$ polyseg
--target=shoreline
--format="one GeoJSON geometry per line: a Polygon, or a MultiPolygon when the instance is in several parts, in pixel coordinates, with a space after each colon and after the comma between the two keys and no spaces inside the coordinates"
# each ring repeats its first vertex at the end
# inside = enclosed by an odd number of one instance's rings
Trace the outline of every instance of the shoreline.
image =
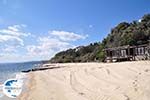
{"type": "Polygon", "coordinates": [[[89,100],[93,99],[96,100],[96,98],[106,98],[110,100],[127,100],[125,99],[131,100],[136,98],[136,100],[148,100],[149,97],[150,99],[150,86],[147,84],[150,84],[150,61],[138,61],[134,62],[112,63],[79,63],[55,64],[55,66],[59,66],[61,68],[44,70],[40,71],[30,72],[28,74],[27,91],[25,91],[19,96],[19,100],[31,100],[29,99],[36,100],[69,100],[89,100]]]}
{"type": "Polygon", "coordinates": [[[32,73],[28,73],[27,76],[27,80],[24,81],[24,85],[23,90],[19,97],[17,98],[20,100],[29,100],[27,98],[29,94],[28,94],[31,90],[31,88],[35,86],[33,85],[34,79],[34,75],[32,73]]]}

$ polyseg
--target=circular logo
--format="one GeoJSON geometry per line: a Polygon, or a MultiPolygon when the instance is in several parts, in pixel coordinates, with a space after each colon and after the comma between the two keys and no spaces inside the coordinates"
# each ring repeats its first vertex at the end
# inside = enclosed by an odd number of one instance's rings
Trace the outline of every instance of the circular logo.
{"type": "Polygon", "coordinates": [[[12,79],[7,79],[9,80],[5,81],[3,88],[3,93],[7,96],[11,98],[15,98],[20,95],[20,94],[22,90],[22,80],[12,79]]]}

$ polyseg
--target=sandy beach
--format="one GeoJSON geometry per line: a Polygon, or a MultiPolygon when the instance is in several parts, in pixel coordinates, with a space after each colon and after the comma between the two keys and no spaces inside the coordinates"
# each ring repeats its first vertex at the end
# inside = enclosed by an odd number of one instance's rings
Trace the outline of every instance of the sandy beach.
{"type": "MultiPolygon", "coordinates": [[[[41,71],[31,72],[28,75],[30,80],[27,85],[28,89],[28,90],[19,97],[19,100],[149,100],[150,98],[150,61],[138,61],[134,62],[130,62],[112,63],[79,63],[57,64],[53,65],[56,66],[61,68],[50,69],[41,71]]],[[[45,65],[51,67],[51,63],[50,65],[45,65]]]]}

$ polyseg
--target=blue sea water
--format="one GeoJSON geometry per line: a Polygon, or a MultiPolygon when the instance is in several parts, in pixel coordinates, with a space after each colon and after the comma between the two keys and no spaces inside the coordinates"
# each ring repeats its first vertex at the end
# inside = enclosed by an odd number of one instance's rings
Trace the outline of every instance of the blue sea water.
{"type": "Polygon", "coordinates": [[[23,63],[1,63],[0,66],[0,83],[2,83],[8,79],[11,78],[15,78],[16,74],[19,73],[24,70],[29,70],[29,69],[37,67],[41,65],[43,63],[41,62],[25,62],[23,63]]]}

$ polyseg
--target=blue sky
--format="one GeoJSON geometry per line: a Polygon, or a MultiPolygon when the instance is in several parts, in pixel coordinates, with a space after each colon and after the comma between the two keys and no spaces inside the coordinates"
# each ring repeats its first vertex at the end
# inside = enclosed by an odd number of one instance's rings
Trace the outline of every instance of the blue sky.
{"type": "Polygon", "coordinates": [[[75,47],[81,45],[86,45],[92,42],[101,41],[110,32],[111,28],[115,27],[119,23],[123,21],[129,22],[140,19],[144,14],[150,13],[150,5],[149,7],[150,1],[148,0],[0,0],[0,62],[16,62],[36,60],[49,59],[55,54],[60,51],[68,48],[75,47]]]}

